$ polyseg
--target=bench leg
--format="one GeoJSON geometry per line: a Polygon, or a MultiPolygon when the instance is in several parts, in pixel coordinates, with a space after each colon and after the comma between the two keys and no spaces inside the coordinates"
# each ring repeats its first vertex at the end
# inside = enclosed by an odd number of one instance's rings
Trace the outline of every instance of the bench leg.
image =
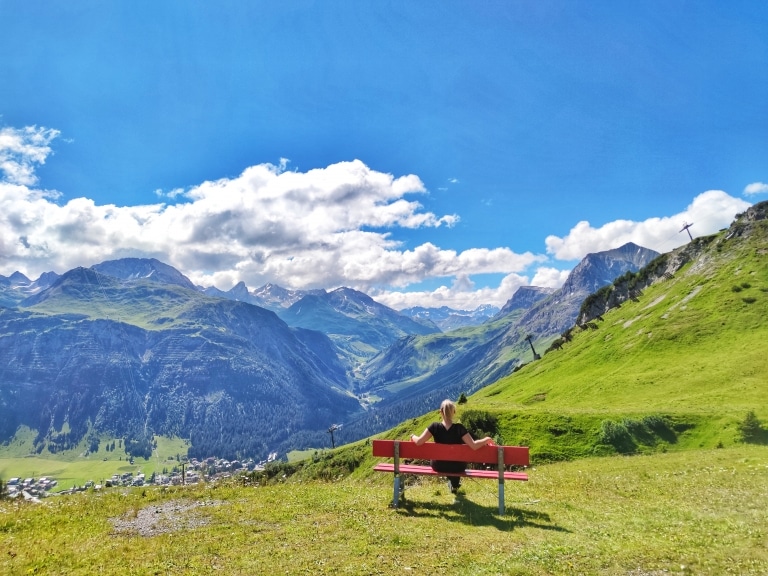
{"type": "Polygon", "coordinates": [[[499,502],[499,516],[503,516],[505,512],[504,499],[504,481],[499,482],[498,488],[499,502]]]}
{"type": "Polygon", "coordinates": [[[393,508],[397,508],[399,500],[400,494],[400,484],[401,480],[399,475],[396,474],[394,477],[394,485],[393,504],[392,502],[393,508]]]}

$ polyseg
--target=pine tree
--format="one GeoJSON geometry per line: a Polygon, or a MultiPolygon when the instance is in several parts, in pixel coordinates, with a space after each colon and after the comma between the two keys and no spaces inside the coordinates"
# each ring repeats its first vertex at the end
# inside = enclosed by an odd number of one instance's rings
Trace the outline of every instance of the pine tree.
{"type": "Polygon", "coordinates": [[[738,424],[738,429],[741,437],[744,442],[753,442],[759,440],[762,434],[762,428],[760,420],[757,417],[754,411],[748,411],[744,420],[738,424]]]}

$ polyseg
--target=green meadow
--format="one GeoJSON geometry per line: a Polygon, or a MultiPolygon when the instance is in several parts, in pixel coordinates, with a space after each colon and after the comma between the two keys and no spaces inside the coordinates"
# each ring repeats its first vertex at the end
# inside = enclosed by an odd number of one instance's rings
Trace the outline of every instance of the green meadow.
{"type": "Polygon", "coordinates": [[[284,481],[255,485],[246,481],[171,488],[114,489],[47,499],[42,505],[0,500],[0,574],[59,574],[449,574],[486,575],[615,574],[629,575],[704,574],[766,574],[768,565],[768,447],[746,446],[626,457],[594,458],[531,467],[529,482],[508,483],[505,516],[497,515],[495,482],[466,482],[465,494],[456,499],[435,478],[410,481],[405,501],[397,510],[389,506],[392,479],[386,475],[325,481],[284,481]]]}
{"type": "Polygon", "coordinates": [[[77,448],[53,454],[46,453],[39,455],[34,451],[33,441],[35,433],[28,429],[23,429],[18,432],[13,440],[5,445],[0,446],[0,477],[4,482],[13,477],[26,478],[39,478],[44,476],[56,479],[58,483],[54,491],[66,490],[75,486],[82,486],[89,481],[100,483],[114,475],[129,472],[134,474],[143,473],[148,477],[154,472],[160,473],[165,469],[171,469],[179,464],[178,459],[186,455],[188,446],[184,440],[177,438],[156,437],[157,447],[153,452],[153,457],[149,459],[135,458],[131,465],[130,456],[123,450],[120,439],[104,438],[101,443],[99,451],[88,453],[85,439],[77,448]],[[114,442],[116,447],[113,451],[106,451],[105,446],[114,442]]]}

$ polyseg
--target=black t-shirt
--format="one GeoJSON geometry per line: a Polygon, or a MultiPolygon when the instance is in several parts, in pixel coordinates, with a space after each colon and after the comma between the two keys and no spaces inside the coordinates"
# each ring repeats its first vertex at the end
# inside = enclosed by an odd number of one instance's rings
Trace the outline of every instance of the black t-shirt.
{"type": "Polygon", "coordinates": [[[468,432],[466,428],[460,423],[453,423],[447,430],[442,422],[434,422],[428,426],[428,430],[432,435],[435,442],[446,444],[463,444],[463,438],[468,432]]]}
{"type": "MultiPolygon", "coordinates": [[[[468,433],[467,429],[460,423],[453,423],[447,430],[442,422],[434,422],[427,427],[436,443],[451,444],[463,444],[463,436],[468,433]]],[[[431,465],[434,470],[441,472],[463,472],[466,465],[462,462],[432,460],[431,465]]]]}

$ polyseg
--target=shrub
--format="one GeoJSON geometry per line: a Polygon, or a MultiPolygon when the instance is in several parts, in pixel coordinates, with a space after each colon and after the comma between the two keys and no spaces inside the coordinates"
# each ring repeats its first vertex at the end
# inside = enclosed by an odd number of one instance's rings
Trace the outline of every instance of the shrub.
{"type": "Polygon", "coordinates": [[[498,432],[498,420],[496,416],[486,411],[478,410],[469,410],[462,413],[461,420],[462,423],[474,438],[481,438],[486,436],[495,437],[498,432]]]}
{"type": "Polygon", "coordinates": [[[562,348],[563,344],[567,341],[563,338],[561,337],[554,340],[549,347],[545,350],[545,354],[546,354],[555,350],[563,349],[562,348]]]}
{"type": "Polygon", "coordinates": [[[630,453],[635,451],[637,446],[624,422],[616,422],[609,420],[604,420],[601,424],[599,443],[612,446],[620,453],[630,453]]]}
{"type": "Polygon", "coordinates": [[[462,392],[458,400],[458,404],[461,405],[462,405],[467,403],[467,398],[465,393],[463,392],[462,392]]]}
{"type": "Polygon", "coordinates": [[[677,436],[670,422],[665,417],[658,415],[647,415],[642,420],[643,425],[652,433],[656,436],[667,442],[673,443],[677,441],[677,436]]]}

